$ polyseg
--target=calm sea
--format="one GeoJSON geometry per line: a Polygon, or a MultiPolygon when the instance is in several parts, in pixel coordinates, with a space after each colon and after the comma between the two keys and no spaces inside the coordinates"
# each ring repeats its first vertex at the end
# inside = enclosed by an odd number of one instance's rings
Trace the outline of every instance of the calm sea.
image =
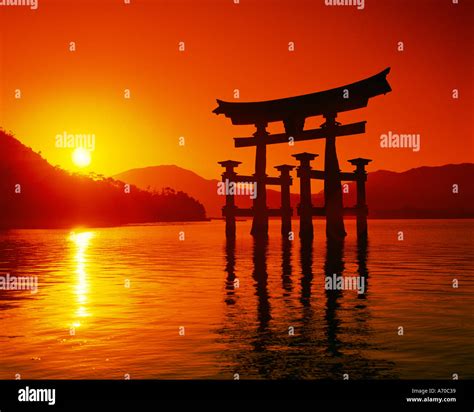
{"type": "Polygon", "coordinates": [[[236,373],[240,378],[275,379],[342,379],[346,373],[350,379],[433,378],[474,378],[473,321],[473,220],[369,220],[369,241],[357,244],[354,221],[346,221],[348,236],[344,245],[327,245],[324,236],[324,221],[315,221],[315,238],[312,244],[301,244],[297,236],[294,241],[282,241],[278,221],[271,221],[269,242],[254,242],[249,234],[250,222],[238,222],[237,241],[226,243],[222,221],[96,229],[56,230],[16,230],[0,232],[0,272],[19,277],[38,276],[37,294],[27,290],[0,290],[0,379],[106,379],[143,378],[176,379],[203,378],[233,379],[236,373]],[[325,289],[325,276],[334,274],[364,278],[365,291],[325,289]]]}

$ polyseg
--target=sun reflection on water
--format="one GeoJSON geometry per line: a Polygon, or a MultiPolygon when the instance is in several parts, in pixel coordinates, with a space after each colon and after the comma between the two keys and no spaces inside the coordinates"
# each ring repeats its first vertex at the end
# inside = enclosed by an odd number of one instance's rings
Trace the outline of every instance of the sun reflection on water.
{"type": "Polygon", "coordinates": [[[79,232],[81,233],[71,232],[69,237],[69,241],[73,242],[76,248],[76,252],[74,258],[76,270],[75,269],[76,279],[74,293],[76,297],[76,309],[74,315],[75,320],[71,324],[72,327],[76,328],[81,326],[81,319],[90,316],[87,306],[88,299],[89,285],[87,270],[87,251],[90,241],[94,237],[94,232],[79,232]]]}

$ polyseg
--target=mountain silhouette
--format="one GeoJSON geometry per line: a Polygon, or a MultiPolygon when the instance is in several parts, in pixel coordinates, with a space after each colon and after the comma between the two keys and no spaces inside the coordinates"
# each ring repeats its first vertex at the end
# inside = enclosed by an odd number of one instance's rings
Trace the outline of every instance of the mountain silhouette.
{"type": "MultiPolygon", "coordinates": [[[[369,206],[370,216],[382,218],[470,218],[474,217],[474,164],[469,163],[429,167],[424,166],[397,173],[391,171],[381,170],[369,174],[367,182],[367,202],[369,206]]],[[[346,197],[349,203],[355,203],[355,184],[352,184],[346,197]]]]}
{"type": "MultiPolygon", "coordinates": [[[[204,206],[208,217],[221,217],[221,213],[222,207],[225,202],[225,198],[217,193],[217,185],[220,180],[203,178],[194,172],[174,165],[161,165],[134,169],[115,175],[114,178],[131,183],[145,190],[159,190],[164,187],[171,187],[177,190],[185,191],[194,198],[198,199],[204,206]]],[[[267,189],[267,202],[270,207],[279,207],[280,201],[280,192],[271,189],[267,189]]],[[[236,203],[239,207],[250,208],[252,205],[252,200],[247,196],[236,196],[236,203]]],[[[293,194],[293,201],[296,205],[299,195],[293,194]]]]}
{"type": "MultiPolygon", "coordinates": [[[[425,166],[401,172],[381,170],[369,173],[366,189],[370,218],[474,218],[474,164],[466,163],[431,167],[425,166]],[[458,193],[453,193],[454,185],[458,185],[458,193]]],[[[206,209],[207,215],[211,217],[221,217],[221,209],[226,200],[217,193],[217,179],[206,179],[191,171],[174,165],[162,165],[128,170],[113,177],[133,184],[143,189],[160,189],[168,186],[185,192],[201,202],[206,209]]],[[[356,202],[356,192],[355,183],[348,182],[348,193],[344,194],[344,206],[354,206],[356,202]]],[[[280,194],[277,190],[267,189],[267,203],[270,208],[280,207],[280,194]]],[[[247,196],[236,196],[236,204],[241,207],[251,207],[252,202],[247,196]]],[[[324,195],[321,191],[313,195],[313,206],[320,206],[324,204],[324,195]]],[[[300,196],[294,192],[291,197],[292,206],[296,207],[300,196]]],[[[294,181],[292,191],[298,183],[295,172],[293,172],[294,181]]]]}
{"type": "Polygon", "coordinates": [[[124,182],[100,176],[89,176],[71,173],[51,165],[37,153],[25,146],[12,136],[0,130],[0,228],[40,228],[86,226],[105,226],[132,223],[143,223],[160,221],[205,220],[205,209],[199,202],[182,192],[165,187],[158,192],[148,192],[133,186],[125,186],[124,182]]]}

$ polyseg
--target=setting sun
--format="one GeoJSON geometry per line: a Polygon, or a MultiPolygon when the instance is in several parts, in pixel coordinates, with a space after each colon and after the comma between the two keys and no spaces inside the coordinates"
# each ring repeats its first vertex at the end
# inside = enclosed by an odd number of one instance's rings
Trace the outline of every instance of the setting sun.
{"type": "Polygon", "coordinates": [[[91,161],[91,156],[89,151],[83,148],[77,148],[73,151],[72,156],[72,158],[73,162],[76,166],[81,168],[90,165],[91,161]]]}

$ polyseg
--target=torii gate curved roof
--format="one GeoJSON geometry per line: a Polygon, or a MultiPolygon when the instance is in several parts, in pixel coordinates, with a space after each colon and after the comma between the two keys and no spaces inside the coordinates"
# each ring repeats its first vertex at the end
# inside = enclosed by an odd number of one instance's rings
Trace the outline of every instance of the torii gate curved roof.
{"type": "Polygon", "coordinates": [[[217,99],[218,106],[212,113],[222,114],[231,119],[233,125],[241,125],[265,123],[279,121],[287,121],[291,119],[303,120],[307,117],[330,114],[358,109],[367,106],[369,98],[388,93],[392,90],[386,78],[391,68],[387,68],[381,72],[373,76],[357,82],[344,86],[324,91],[287,98],[257,102],[227,102],[217,99]],[[346,89],[349,97],[344,96],[346,89]]]}

